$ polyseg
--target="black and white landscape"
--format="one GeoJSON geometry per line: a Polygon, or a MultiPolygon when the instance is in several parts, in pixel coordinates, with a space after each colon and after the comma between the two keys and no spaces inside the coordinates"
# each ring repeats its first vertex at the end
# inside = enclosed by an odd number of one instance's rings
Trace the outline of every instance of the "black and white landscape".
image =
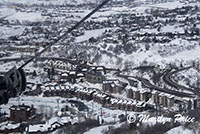
{"type": "MultiPolygon", "coordinates": [[[[105,5],[76,29],[53,45],[47,50],[23,68],[26,73],[26,77],[27,81],[26,90],[14,97],[9,98],[9,103],[0,105],[0,133],[27,133],[76,134],[150,134],[200,134],[200,117],[199,113],[200,103],[200,0],[112,0],[105,5]],[[130,117],[138,117],[135,122],[130,122],[130,117]],[[149,116],[143,120],[140,118],[142,114],[149,116]],[[181,117],[177,119],[179,114],[181,117]]],[[[0,74],[4,75],[14,66],[19,67],[32,57],[56,40],[102,2],[101,0],[2,0],[0,3],[0,74]]]]}

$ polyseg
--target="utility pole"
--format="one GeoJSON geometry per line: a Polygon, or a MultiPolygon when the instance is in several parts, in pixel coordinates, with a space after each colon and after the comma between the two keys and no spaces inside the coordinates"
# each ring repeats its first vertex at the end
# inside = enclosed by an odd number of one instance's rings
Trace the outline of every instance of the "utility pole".
{"type": "Polygon", "coordinates": [[[102,117],[103,113],[102,112],[102,107],[101,110],[101,120],[102,122],[102,117]]]}
{"type": "Polygon", "coordinates": [[[102,108],[100,109],[101,111],[101,118],[102,116],[102,108]]]}
{"type": "Polygon", "coordinates": [[[103,116],[102,118],[103,115],[102,108],[100,108],[101,112],[101,113],[100,117],[101,115],[100,124],[104,123],[103,122],[103,116]]]}
{"type": "Polygon", "coordinates": [[[93,111],[93,101],[92,103],[92,113],[93,111]]]}
{"type": "Polygon", "coordinates": [[[59,99],[57,99],[57,104],[58,110],[59,112],[59,99]]]}
{"type": "Polygon", "coordinates": [[[157,115],[158,117],[157,113],[158,115],[157,110],[158,110],[157,107],[158,103],[156,103],[156,125],[157,123],[157,119],[158,118],[157,115]]]}
{"type": "Polygon", "coordinates": [[[20,95],[17,100],[18,100],[18,107],[20,104],[20,95]]]}
{"type": "Polygon", "coordinates": [[[116,114],[113,115],[114,120],[114,124],[115,122],[116,114]]]}
{"type": "Polygon", "coordinates": [[[127,110],[125,110],[125,117],[127,120],[127,110]]]}

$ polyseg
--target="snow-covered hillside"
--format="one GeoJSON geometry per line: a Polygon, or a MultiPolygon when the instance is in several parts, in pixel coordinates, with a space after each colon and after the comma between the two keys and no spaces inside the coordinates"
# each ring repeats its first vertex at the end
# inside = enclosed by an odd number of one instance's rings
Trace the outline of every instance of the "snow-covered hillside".
{"type": "Polygon", "coordinates": [[[187,87],[191,87],[196,88],[198,87],[199,89],[200,85],[200,78],[199,80],[200,76],[200,71],[199,73],[196,69],[192,68],[188,70],[186,70],[179,72],[173,76],[176,81],[178,81],[178,83],[183,85],[187,87]]]}
{"type": "Polygon", "coordinates": [[[57,5],[72,4],[84,4],[93,2],[97,2],[94,0],[30,0],[32,1],[28,0],[16,0],[18,1],[14,0],[4,0],[0,2],[0,3],[5,4],[5,3],[10,4],[14,4],[12,3],[17,4],[32,5],[36,4],[37,5],[41,4],[48,5],[57,5]]]}

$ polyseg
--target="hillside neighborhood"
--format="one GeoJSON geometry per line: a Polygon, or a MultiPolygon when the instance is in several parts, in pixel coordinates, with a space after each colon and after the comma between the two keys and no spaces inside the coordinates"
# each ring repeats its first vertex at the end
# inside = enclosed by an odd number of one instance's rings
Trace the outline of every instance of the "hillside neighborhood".
{"type": "MultiPolygon", "coordinates": [[[[127,0],[123,1],[119,0],[110,1],[86,20],[77,28],[62,38],[63,34],[76,24],[93,9],[103,1],[98,0],[94,1],[86,0],[35,0],[31,1],[25,0],[4,0],[0,5],[0,105],[0,133],[61,134],[91,134],[95,133],[102,134],[147,134],[151,133],[156,134],[196,134],[200,133],[200,118],[199,114],[200,108],[200,59],[199,55],[200,47],[200,1],[196,0],[132,0],[127,0]],[[10,70],[21,67],[22,65],[25,73],[26,81],[25,90],[20,93],[10,91],[12,95],[9,99],[8,85],[4,85],[5,81],[3,76],[9,76],[10,70]],[[24,67],[23,65],[28,61],[34,56],[38,57],[24,67]],[[37,55],[53,43],[55,43],[39,56],[37,55]],[[146,117],[141,119],[141,114],[146,117]]],[[[13,75],[11,79],[15,79],[13,75]]]]}

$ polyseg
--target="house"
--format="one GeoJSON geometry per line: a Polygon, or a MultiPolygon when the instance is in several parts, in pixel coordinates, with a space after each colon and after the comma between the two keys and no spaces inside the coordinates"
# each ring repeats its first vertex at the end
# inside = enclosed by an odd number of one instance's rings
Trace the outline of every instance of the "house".
{"type": "Polygon", "coordinates": [[[88,107],[82,102],[74,100],[70,100],[68,101],[71,105],[71,107],[74,107],[78,108],[79,111],[88,111],[88,107]]]}
{"type": "Polygon", "coordinates": [[[97,39],[93,37],[92,37],[87,40],[91,43],[93,43],[97,42],[97,39]]]}
{"type": "Polygon", "coordinates": [[[127,102],[126,109],[128,111],[134,111],[135,109],[136,103],[138,103],[134,100],[130,100],[127,102]]]}
{"type": "Polygon", "coordinates": [[[34,53],[38,50],[36,47],[10,47],[9,46],[8,51],[14,51],[21,52],[34,53]]]}
{"type": "Polygon", "coordinates": [[[117,109],[130,111],[141,112],[145,110],[146,103],[144,101],[128,100],[116,98],[111,98],[110,103],[110,108],[113,109],[117,109]]]}
{"type": "Polygon", "coordinates": [[[127,88],[126,90],[127,94],[127,98],[133,98],[133,90],[131,88],[127,88]]]}
{"type": "Polygon", "coordinates": [[[120,101],[116,98],[111,98],[110,103],[110,105],[107,105],[112,109],[116,109],[117,105],[117,102],[120,101]]]}
{"type": "Polygon", "coordinates": [[[154,103],[159,104],[160,100],[159,102],[159,92],[157,91],[152,91],[152,95],[151,99],[153,102],[154,103]]]}
{"type": "Polygon", "coordinates": [[[158,103],[162,105],[165,106],[165,100],[166,102],[165,98],[164,93],[160,93],[159,96],[159,102],[161,103],[158,103]]]}
{"type": "Polygon", "coordinates": [[[135,87],[136,89],[138,86],[138,81],[135,79],[131,77],[129,78],[128,79],[128,80],[131,86],[135,87]]]}
{"type": "Polygon", "coordinates": [[[140,95],[140,91],[138,90],[133,90],[133,98],[137,100],[141,100],[140,95]]]}
{"type": "Polygon", "coordinates": [[[84,76],[84,74],[82,73],[78,73],[78,72],[74,70],[70,70],[72,71],[65,72],[61,74],[60,78],[60,82],[67,82],[76,83],[77,79],[79,78],[83,78],[84,76]]]}
{"type": "Polygon", "coordinates": [[[175,96],[173,95],[168,95],[167,102],[167,106],[169,107],[173,107],[174,105],[174,100],[175,96]]]}
{"type": "Polygon", "coordinates": [[[165,93],[164,95],[163,93],[162,97],[162,101],[163,101],[162,105],[165,107],[169,106],[168,105],[168,98],[165,93]]]}
{"type": "Polygon", "coordinates": [[[21,127],[20,123],[15,124],[5,123],[6,124],[2,123],[0,127],[0,133],[3,134],[15,133],[19,133],[21,128],[21,127]]]}
{"type": "Polygon", "coordinates": [[[127,96],[128,98],[137,99],[135,100],[140,100],[141,99],[140,90],[139,90],[136,88],[129,85],[126,87],[127,96]]]}
{"type": "Polygon", "coordinates": [[[140,99],[141,101],[145,101],[145,102],[149,100],[147,99],[149,99],[151,94],[150,91],[146,90],[148,89],[144,89],[140,91],[140,99]]]}
{"type": "Polygon", "coordinates": [[[94,70],[89,70],[91,71],[87,71],[85,74],[85,78],[88,82],[93,83],[102,83],[104,79],[104,77],[101,72],[98,72],[94,70]]]}
{"type": "Polygon", "coordinates": [[[117,109],[124,110],[125,110],[124,105],[122,104],[126,103],[126,100],[120,99],[117,103],[117,109]]]}
{"type": "Polygon", "coordinates": [[[66,72],[64,73],[62,73],[60,79],[61,81],[66,82],[68,81],[68,76],[70,75],[66,72]]]}
{"type": "Polygon", "coordinates": [[[146,103],[142,101],[140,101],[136,104],[136,108],[135,111],[137,112],[141,112],[145,110],[146,103]]]}
{"type": "Polygon", "coordinates": [[[84,100],[88,100],[88,101],[93,99],[93,94],[98,91],[96,89],[88,88],[84,88],[82,89],[78,89],[74,92],[76,93],[75,96],[84,100]]]}
{"type": "Polygon", "coordinates": [[[47,66],[49,67],[53,67],[57,69],[63,70],[67,70],[65,71],[70,70],[75,70],[77,66],[69,63],[65,63],[64,61],[57,60],[53,61],[55,60],[50,60],[47,62],[47,66]]]}
{"type": "Polygon", "coordinates": [[[194,108],[200,108],[200,98],[196,98],[194,101],[194,108]]]}
{"type": "Polygon", "coordinates": [[[93,101],[103,105],[103,106],[107,104],[106,102],[108,101],[108,95],[107,95],[104,93],[99,92],[95,92],[93,95],[93,101]]]}
{"type": "Polygon", "coordinates": [[[31,117],[34,115],[35,115],[36,110],[33,105],[30,106],[22,104],[23,105],[17,105],[19,106],[14,105],[10,107],[10,120],[12,121],[19,122],[26,121],[31,117]]]}
{"type": "Polygon", "coordinates": [[[84,100],[89,100],[90,99],[89,90],[86,88],[79,88],[81,89],[78,89],[75,91],[75,95],[76,97],[81,99],[84,100]]]}
{"type": "Polygon", "coordinates": [[[76,83],[77,76],[76,71],[70,71],[69,74],[69,79],[68,77],[69,82],[74,83],[76,83]]]}
{"type": "Polygon", "coordinates": [[[26,132],[30,134],[46,134],[54,131],[59,128],[61,128],[66,125],[68,124],[69,120],[67,121],[62,118],[56,117],[54,117],[52,118],[45,123],[47,124],[40,124],[30,125],[26,128],[26,132]]]}
{"type": "Polygon", "coordinates": [[[161,93],[157,91],[153,91],[152,94],[151,99],[153,102],[153,103],[162,105],[162,106],[166,107],[170,107],[174,106],[174,98],[176,98],[172,95],[164,93],[161,93]]]}
{"type": "Polygon", "coordinates": [[[124,87],[123,83],[118,80],[104,80],[103,83],[102,87],[103,91],[111,93],[121,93],[121,92],[124,88],[124,87]]]}
{"type": "Polygon", "coordinates": [[[42,87],[40,88],[43,88],[43,96],[46,97],[56,96],[67,97],[71,97],[71,92],[70,94],[71,88],[72,87],[63,85],[57,86],[51,86],[53,85],[49,86],[50,85],[42,87]]]}
{"type": "Polygon", "coordinates": [[[140,89],[140,90],[136,88],[131,86],[127,86],[126,89],[127,94],[127,98],[131,98],[136,100],[145,101],[145,102],[149,100],[151,97],[151,92],[149,90],[145,89],[140,89]]]}
{"type": "Polygon", "coordinates": [[[178,107],[179,111],[188,110],[189,107],[191,107],[191,103],[188,102],[192,102],[190,100],[190,98],[182,97],[177,97],[176,95],[175,102],[178,107]]]}

